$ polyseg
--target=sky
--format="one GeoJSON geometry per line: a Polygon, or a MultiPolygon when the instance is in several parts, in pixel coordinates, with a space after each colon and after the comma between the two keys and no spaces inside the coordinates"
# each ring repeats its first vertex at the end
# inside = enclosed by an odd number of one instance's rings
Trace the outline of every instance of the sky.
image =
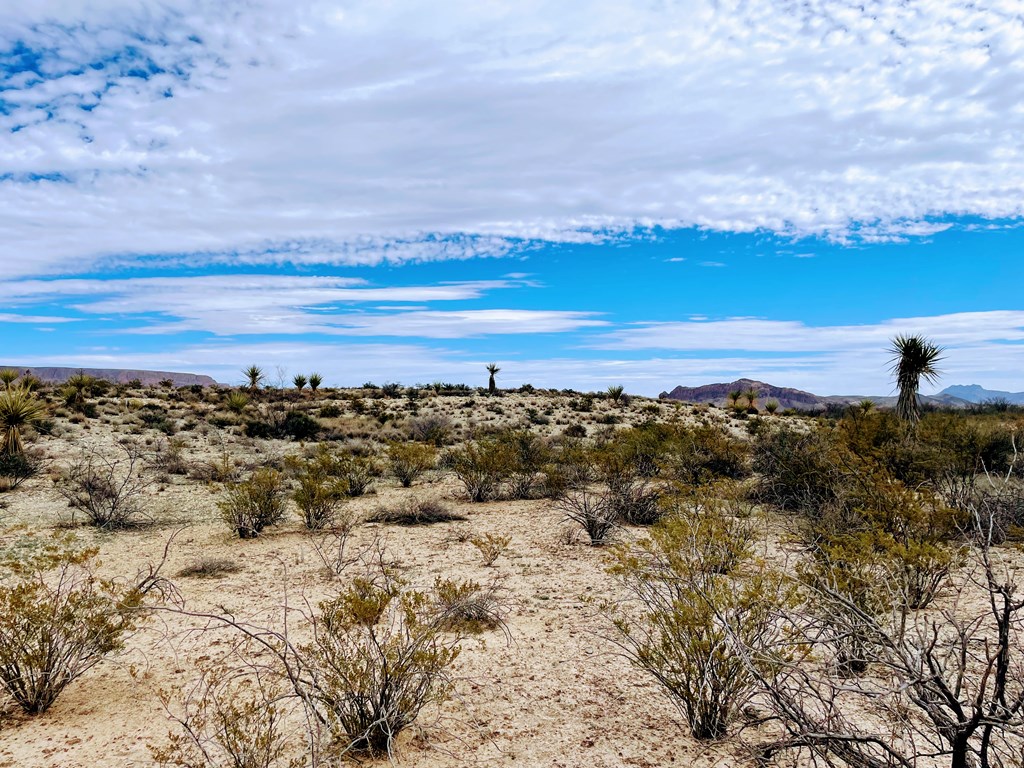
{"type": "Polygon", "coordinates": [[[224,383],[241,382],[243,368],[258,363],[278,383],[317,370],[327,386],[445,381],[486,385],[488,362],[500,365],[499,384],[599,390],[618,384],[639,395],[745,377],[826,394],[892,394],[889,343],[898,334],[923,333],[945,349],[938,388],[975,383],[997,390],[1024,391],[1024,19],[1019,0],[690,0],[446,3],[407,0],[38,0],[8,5],[0,16],[0,364],[164,369],[207,374],[224,383]]]}

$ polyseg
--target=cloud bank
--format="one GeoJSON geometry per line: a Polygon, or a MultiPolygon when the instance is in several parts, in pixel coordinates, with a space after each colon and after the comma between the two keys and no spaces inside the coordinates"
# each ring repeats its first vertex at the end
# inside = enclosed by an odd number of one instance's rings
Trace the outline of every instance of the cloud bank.
{"type": "Polygon", "coordinates": [[[656,224],[871,240],[918,236],[946,227],[945,216],[1020,217],[1024,179],[1024,23],[1017,0],[896,2],[689,0],[651,4],[539,2],[456,4],[299,0],[94,2],[45,0],[5,9],[0,37],[0,277],[63,272],[148,257],[160,263],[226,261],[363,264],[507,254],[533,241],[587,241],[656,224]]]}

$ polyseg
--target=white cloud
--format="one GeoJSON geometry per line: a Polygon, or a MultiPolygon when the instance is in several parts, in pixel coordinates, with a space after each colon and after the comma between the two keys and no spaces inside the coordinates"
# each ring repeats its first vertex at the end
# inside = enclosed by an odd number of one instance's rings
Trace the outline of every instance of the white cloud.
{"type": "Polygon", "coordinates": [[[596,341],[595,348],[619,350],[655,349],[685,351],[741,350],[755,352],[818,352],[884,349],[897,334],[924,334],[944,346],[953,347],[986,342],[1024,342],[1024,310],[957,313],[930,317],[896,318],[873,324],[834,326],[811,326],[799,321],[780,321],[755,318],[737,318],[709,321],[642,323],[605,335],[596,341]]]}
{"type": "MultiPolygon", "coordinates": [[[[591,312],[513,309],[464,309],[440,312],[426,306],[362,306],[376,302],[461,302],[480,299],[490,292],[530,285],[512,280],[469,281],[420,286],[372,286],[358,278],[264,275],[211,275],[207,276],[115,279],[70,279],[10,281],[0,285],[0,304],[19,305],[58,300],[80,313],[133,319],[137,324],[129,333],[169,335],[193,330],[222,335],[284,334],[288,335],[317,334],[363,336],[403,336],[427,338],[467,338],[498,334],[556,333],[607,325],[591,312]]],[[[8,315],[23,322],[41,322],[48,318],[8,315]]]]}
{"type": "Polygon", "coordinates": [[[1019,218],[1024,177],[1024,25],[1017,0],[924,0],[917,2],[687,0],[643,5],[608,1],[580,4],[535,0],[438,6],[425,0],[325,2],[317,0],[98,2],[47,0],[8,7],[0,24],[0,49],[19,41],[43,54],[40,77],[24,74],[6,81],[0,129],[0,277],[58,272],[142,253],[177,259],[358,263],[464,257],[514,252],[521,237],[587,242],[611,231],[655,224],[883,239],[928,235],[948,225],[927,220],[945,214],[1019,218]]]}

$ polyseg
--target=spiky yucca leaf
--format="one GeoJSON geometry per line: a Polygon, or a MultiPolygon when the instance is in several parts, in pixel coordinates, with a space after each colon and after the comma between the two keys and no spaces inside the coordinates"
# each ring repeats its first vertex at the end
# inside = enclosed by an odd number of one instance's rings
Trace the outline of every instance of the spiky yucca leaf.
{"type": "Polygon", "coordinates": [[[921,378],[930,383],[936,382],[940,374],[937,364],[942,358],[943,349],[922,335],[915,335],[899,335],[893,339],[889,350],[892,354],[890,371],[894,374],[899,392],[896,408],[898,417],[915,426],[920,419],[920,407],[918,396],[921,378]]]}
{"type": "Polygon", "coordinates": [[[7,455],[20,455],[25,451],[20,430],[37,421],[43,416],[44,405],[25,387],[15,386],[0,391],[0,448],[0,453],[7,455]]]}

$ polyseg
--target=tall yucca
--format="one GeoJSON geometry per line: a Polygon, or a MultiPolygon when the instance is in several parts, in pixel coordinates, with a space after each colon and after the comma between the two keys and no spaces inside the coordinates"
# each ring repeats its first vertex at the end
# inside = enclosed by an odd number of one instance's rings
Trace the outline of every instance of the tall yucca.
{"type": "Polygon", "coordinates": [[[899,335],[893,339],[889,351],[893,353],[891,371],[895,376],[899,393],[896,408],[897,416],[912,425],[916,425],[920,417],[920,407],[918,395],[921,378],[930,383],[934,383],[941,374],[936,365],[942,358],[943,349],[921,335],[899,335]]]}
{"type": "Polygon", "coordinates": [[[0,455],[21,455],[24,450],[21,434],[23,428],[40,419],[44,410],[43,404],[37,399],[29,389],[19,386],[13,386],[0,391],[0,431],[0,455]]]}
{"type": "Polygon", "coordinates": [[[489,375],[488,390],[489,394],[495,394],[496,390],[496,384],[495,377],[501,370],[496,363],[491,363],[486,366],[486,370],[488,371],[489,375]]]}

